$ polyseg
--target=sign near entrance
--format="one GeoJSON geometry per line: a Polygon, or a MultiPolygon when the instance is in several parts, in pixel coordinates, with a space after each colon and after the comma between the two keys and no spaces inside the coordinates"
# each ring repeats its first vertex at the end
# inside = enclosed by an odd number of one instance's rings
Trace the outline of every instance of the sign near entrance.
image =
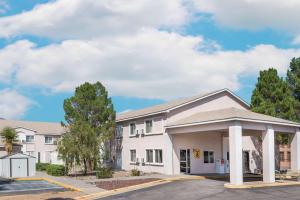
{"type": "Polygon", "coordinates": [[[193,149],[193,152],[194,158],[199,159],[201,155],[201,153],[200,149],[193,149]]]}

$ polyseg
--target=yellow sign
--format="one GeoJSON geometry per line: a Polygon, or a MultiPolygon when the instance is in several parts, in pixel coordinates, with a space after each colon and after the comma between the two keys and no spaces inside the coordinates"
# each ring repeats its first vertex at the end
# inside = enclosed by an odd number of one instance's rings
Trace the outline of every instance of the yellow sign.
{"type": "Polygon", "coordinates": [[[201,153],[200,149],[193,149],[193,154],[196,159],[199,159],[201,155],[201,153]]]}

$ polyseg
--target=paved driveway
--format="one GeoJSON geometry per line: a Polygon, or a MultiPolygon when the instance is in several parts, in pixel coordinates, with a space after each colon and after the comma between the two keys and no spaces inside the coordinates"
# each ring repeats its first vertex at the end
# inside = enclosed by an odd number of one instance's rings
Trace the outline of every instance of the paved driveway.
{"type": "Polygon", "coordinates": [[[103,198],[100,200],[142,200],[158,200],[156,199],[165,200],[221,200],[248,200],[252,199],[259,200],[281,200],[285,199],[290,200],[300,200],[300,187],[278,187],[259,189],[227,189],[223,187],[224,182],[220,181],[210,180],[187,180],[185,181],[178,181],[145,189],[126,193],[114,196],[103,198]]]}
{"type": "Polygon", "coordinates": [[[26,194],[32,194],[52,191],[50,192],[57,191],[65,191],[65,188],[62,187],[48,182],[46,181],[0,181],[0,198],[1,200],[1,196],[6,195],[26,194]]]}

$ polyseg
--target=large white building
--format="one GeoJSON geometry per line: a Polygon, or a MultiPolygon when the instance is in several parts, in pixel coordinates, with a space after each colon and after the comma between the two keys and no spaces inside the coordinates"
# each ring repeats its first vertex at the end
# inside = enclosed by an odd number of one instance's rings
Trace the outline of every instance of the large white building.
{"type": "MultiPolygon", "coordinates": [[[[62,161],[58,159],[57,146],[57,141],[65,131],[65,130],[60,123],[39,122],[21,121],[10,120],[0,119],[0,130],[6,127],[10,127],[15,129],[18,135],[18,143],[16,151],[21,151],[22,153],[30,155],[36,157],[36,162],[58,164],[62,164],[62,161]]],[[[4,149],[4,145],[2,139],[0,142],[0,156],[6,155],[6,151],[4,149]]]]}
{"type": "Polygon", "coordinates": [[[294,122],[252,112],[251,112],[248,104],[228,89],[221,90],[189,98],[172,101],[164,104],[144,109],[124,113],[117,116],[116,153],[116,162],[119,167],[125,170],[138,169],[145,172],[156,172],[166,174],[172,174],[189,173],[193,174],[210,173],[229,173],[231,184],[239,185],[243,183],[243,172],[256,172],[263,171],[263,176],[264,182],[275,182],[274,133],[281,133],[293,135],[293,140],[291,144],[291,169],[300,170],[300,134],[299,130],[300,124],[294,122]]]}

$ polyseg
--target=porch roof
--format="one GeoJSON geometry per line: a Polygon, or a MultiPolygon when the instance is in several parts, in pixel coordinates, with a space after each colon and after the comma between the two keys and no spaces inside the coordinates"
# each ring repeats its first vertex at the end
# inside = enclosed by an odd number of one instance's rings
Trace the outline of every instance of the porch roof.
{"type": "Polygon", "coordinates": [[[166,124],[166,128],[172,128],[188,126],[194,125],[214,123],[218,122],[235,121],[233,120],[242,121],[253,122],[271,124],[285,125],[288,126],[300,127],[300,123],[295,122],[274,117],[245,110],[234,108],[226,108],[228,109],[214,110],[216,111],[201,112],[193,115],[186,118],[181,119],[177,121],[166,124]]]}

